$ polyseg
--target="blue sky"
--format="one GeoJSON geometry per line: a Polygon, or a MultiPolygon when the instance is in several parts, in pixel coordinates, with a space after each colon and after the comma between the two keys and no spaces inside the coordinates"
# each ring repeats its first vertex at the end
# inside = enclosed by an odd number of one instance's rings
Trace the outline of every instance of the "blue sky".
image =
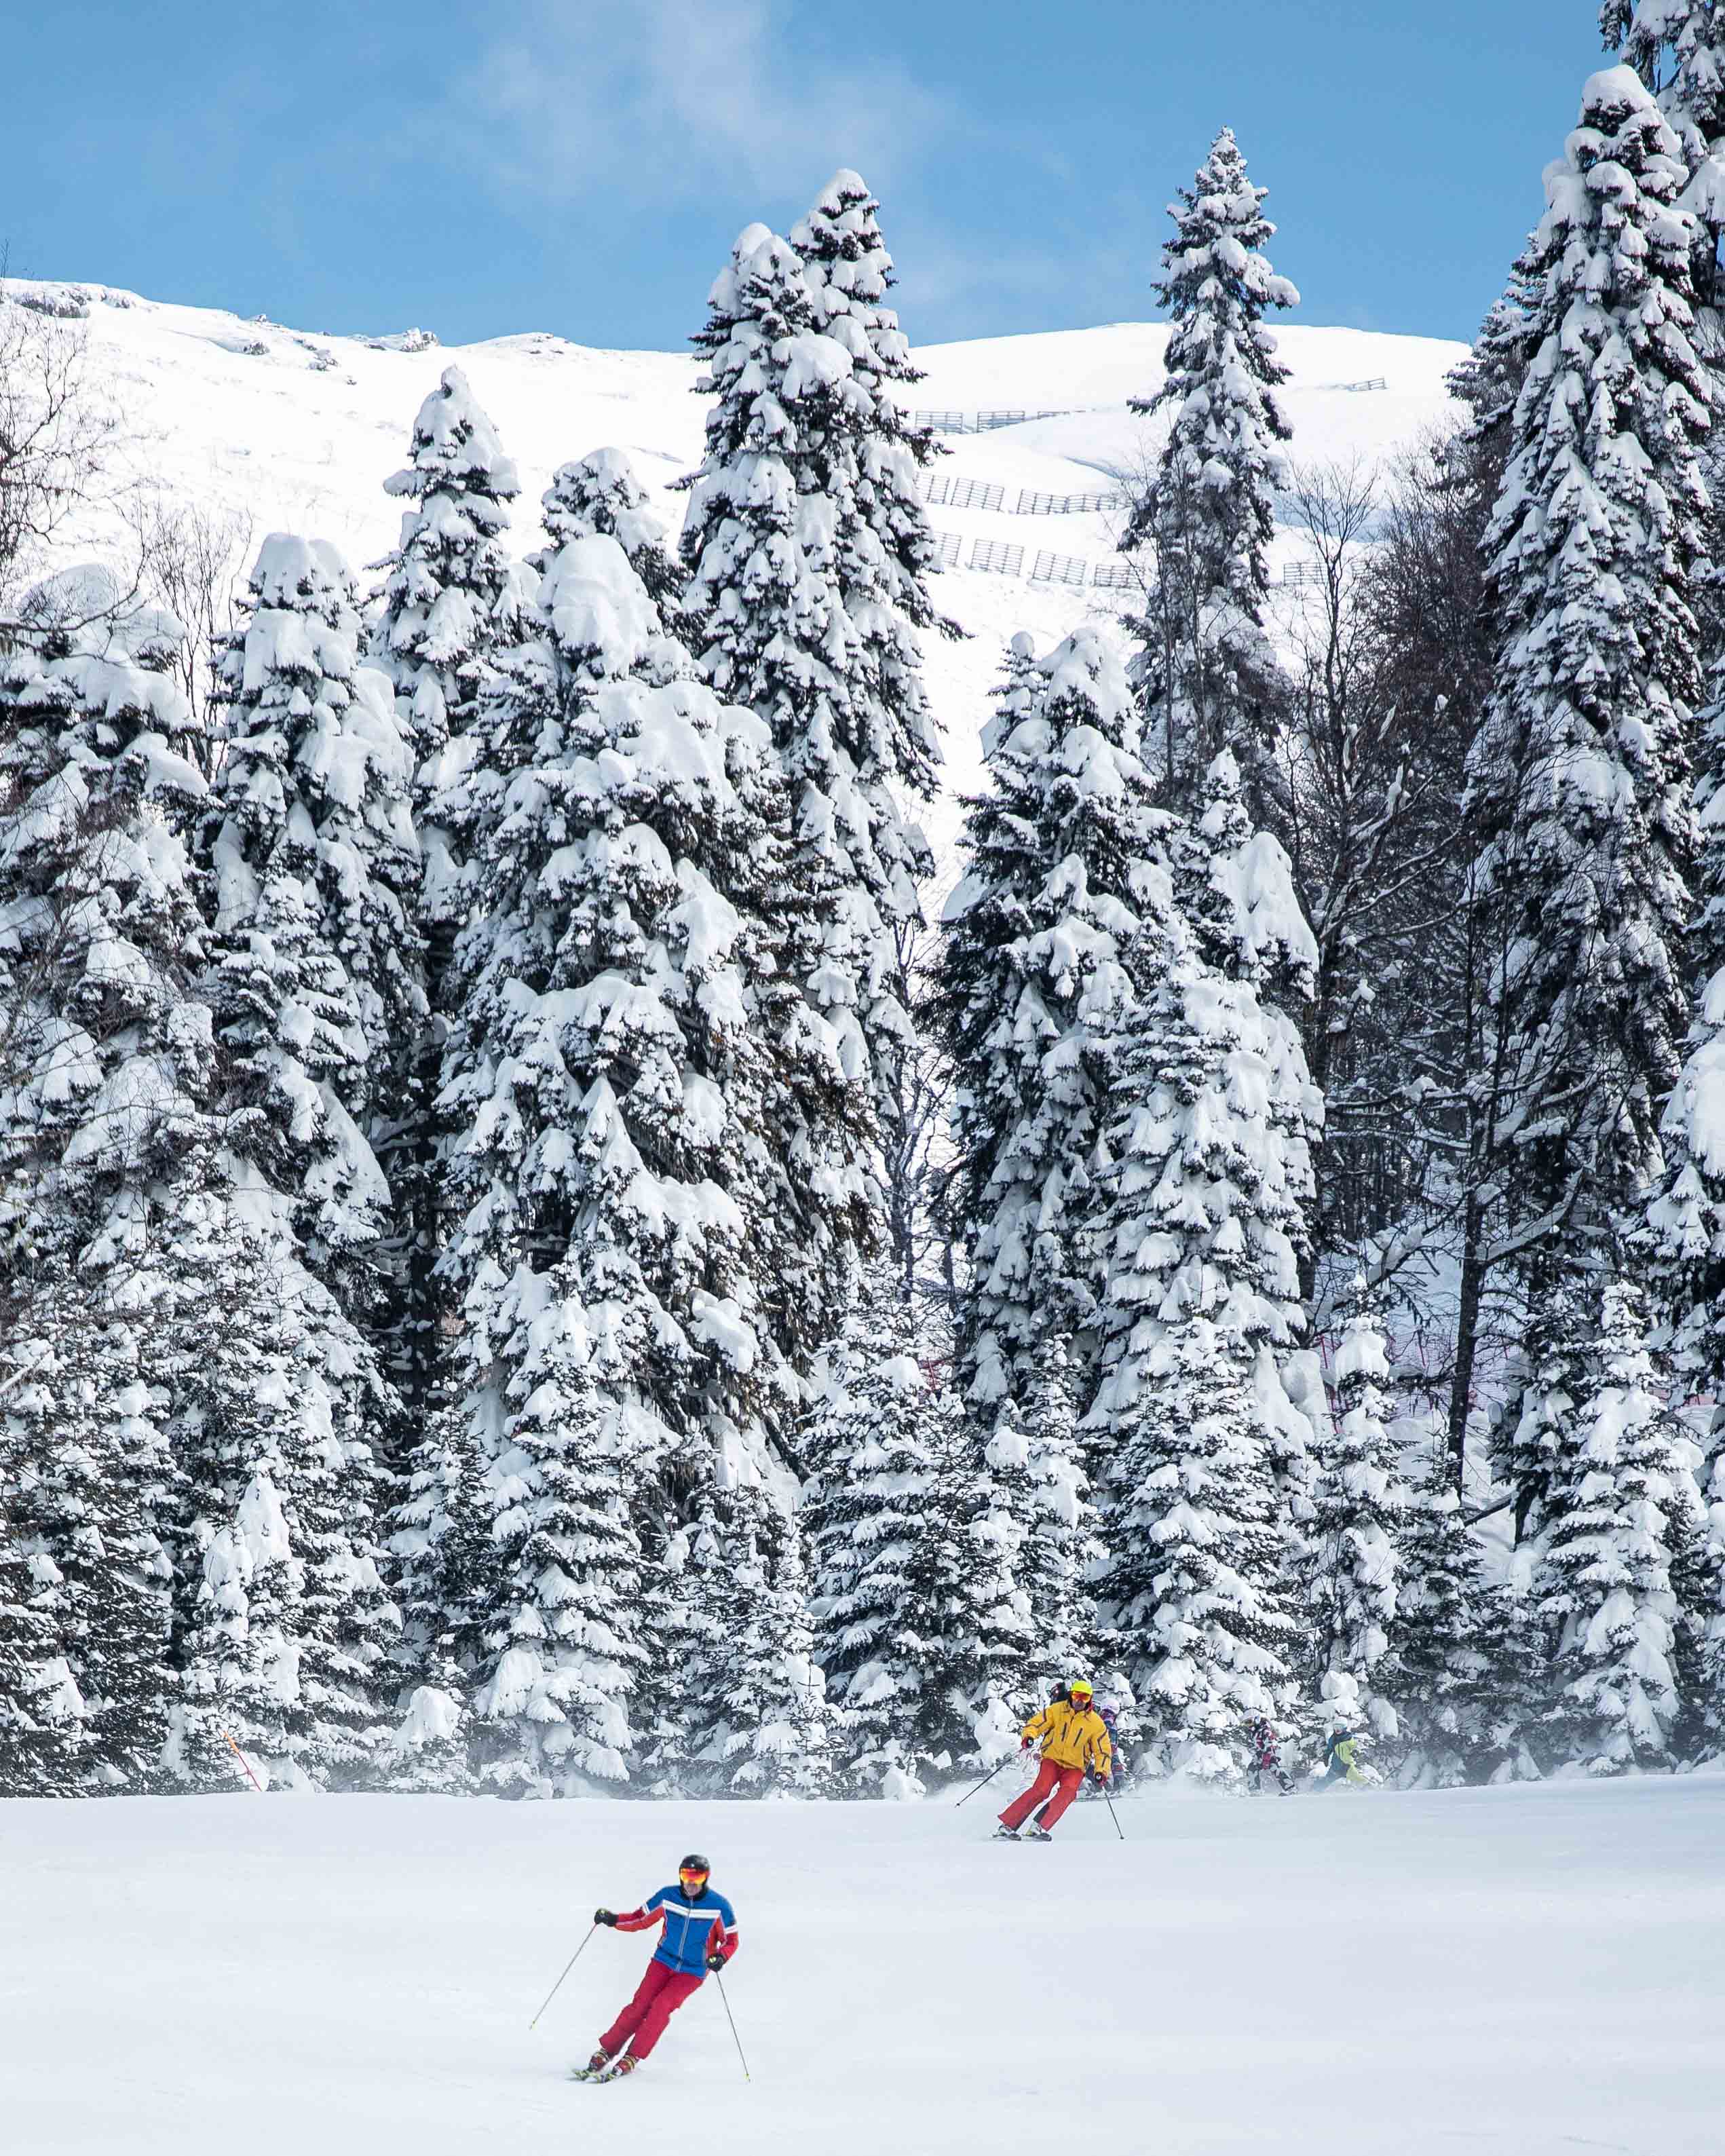
{"type": "Polygon", "coordinates": [[[737,229],[756,217],[786,228],[839,164],[858,167],[881,198],[906,327],[919,341],[1147,318],[1166,203],[1223,124],[1233,126],[1281,229],[1273,259],[1302,289],[1302,321],[1468,337],[1542,206],[1540,174],[1574,120],[1582,80],[1600,64],[1593,0],[0,0],[0,52],[8,79],[0,144],[0,238],[14,273],[95,280],[332,332],[430,326],[448,343],[534,328],[603,346],[674,347],[700,322],[706,290],[737,229]]]}

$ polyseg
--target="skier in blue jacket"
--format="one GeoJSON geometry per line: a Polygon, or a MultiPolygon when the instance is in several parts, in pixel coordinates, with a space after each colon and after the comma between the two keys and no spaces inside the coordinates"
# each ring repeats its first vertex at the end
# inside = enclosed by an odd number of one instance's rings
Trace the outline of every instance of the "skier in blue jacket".
{"type": "Polygon", "coordinates": [[[602,1908],[595,1912],[594,1923],[624,1931],[637,1931],[663,1924],[661,1940],[634,1996],[603,2035],[585,2071],[586,2075],[608,2079],[635,2071],[651,2053],[673,2012],[701,1986],[708,1973],[721,1970],[737,1950],[738,1933],[732,1906],[709,1886],[711,1866],[704,1856],[692,1854],[681,1860],[677,1885],[659,1888],[639,1909],[620,1914],[602,1908]]]}

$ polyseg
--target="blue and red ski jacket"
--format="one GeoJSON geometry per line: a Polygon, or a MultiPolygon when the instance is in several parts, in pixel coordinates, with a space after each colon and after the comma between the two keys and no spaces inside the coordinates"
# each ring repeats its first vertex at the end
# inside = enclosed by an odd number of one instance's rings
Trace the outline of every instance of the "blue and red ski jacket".
{"type": "Polygon", "coordinates": [[[658,1889],[640,1908],[617,1917],[616,1928],[621,1931],[641,1931],[663,1921],[664,1934],[653,1958],[672,1970],[705,1980],[706,1953],[717,1949],[728,1961],[737,1951],[738,1934],[732,1906],[709,1886],[691,1902],[678,1884],[658,1889]]]}

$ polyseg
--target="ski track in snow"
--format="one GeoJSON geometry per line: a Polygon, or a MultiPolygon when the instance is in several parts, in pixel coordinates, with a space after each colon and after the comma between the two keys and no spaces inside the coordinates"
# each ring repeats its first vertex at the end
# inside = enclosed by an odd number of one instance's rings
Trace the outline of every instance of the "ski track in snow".
{"type": "MultiPolygon", "coordinates": [[[[687,497],[663,489],[699,461],[706,400],[691,394],[697,363],[681,353],[598,351],[538,333],[409,352],[118,293],[109,305],[87,284],[92,379],[121,418],[126,471],[177,496],[251,514],[254,546],[273,528],[331,540],[361,575],[396,542],[403,504],[382,493],[383,480],[405,462],[414,414],[446,366],[460,366],[521,475],[507,547],[519,557],[542,543],[539,502],[556,467],[603,445],[624,449],[675,534],[687,497]]],[[[1142,463],[1147,426],[1127,404],[1160,386],[1164,326],[1125,324],[917,348],[926,379],[912,392],[917,410],[1081,408],[985,434],[950,437],[938,473],[1047,493],[1092,492],[1142,463]]],[[[1272,326],[1294,380],[1281,396],[1295,429],[1294,461],[1385,463],[1453,413],[1443,377],[1467,347],[1436,340],[1277,322],[1272,326]],[[1387,387],[1363,393],[1339,386],[1380,377],[1387,387]]],[[[925,639],[930,698],[946,732],[947,787],[924,818],[947,879],[959,821],[958,796],[981,781],[980,732],[1007,640],[1025,629],[1045,652],[1086,619],[1115,619],[1127,593],[1043,585],[961,567],[935,580],[936,601],[969,633],[963,642],[925,639]]],[[[927,511],[935,529],[959,535],[967,562],[975,538],[996,540],[1099,562],[1112,560],[1119,518],[1109,513],[1039,517],[936,505],[927,511]]],[[[61,562],[86,550],[99,531],[86,528],[57,550],[61,562]]],[[[1301,547],[1283,531],[1271,550],[1276,572],[1301,547]]],[[[1271,609],[1299,603],[1276,592],[1271,609]]]]}
{"type": "Polygon", "coordinates": [[[154,1799],[0,1805],[0,1891],[10,1961],[0,2093],[8,2156],[470,2156],[480,2150],[628,2152],[657,2146],[862,2156],[1079,2149],[1121,2156],[1346,2150],[1354,2156],[1548,2156],[1584,2148],[1646,2156],[1716,2156],[1722,2145],[1725,1774],[1589,1785],[1572,1782],[1435,1794],[1122,1799],[1123,1845],[1100,1802],[1081,1802],[1048,1848],[988,1840],[1004,1780],[967,1805],[578,1803],[544,1806],[424,1798],[154,1799]],[[742,1948],[726,1985],[753,2079],[745,2083],[716,1988],[696,1994],[639,2076],[599,2090],[566,2079],[636,1982],[652,1947],[647,1937],[598,1933],[534,2033],[526,2024],[601,1904],[628,1908],[668,1880],[685,1847],[703,1848],[738,1913],[742,1948]]]}

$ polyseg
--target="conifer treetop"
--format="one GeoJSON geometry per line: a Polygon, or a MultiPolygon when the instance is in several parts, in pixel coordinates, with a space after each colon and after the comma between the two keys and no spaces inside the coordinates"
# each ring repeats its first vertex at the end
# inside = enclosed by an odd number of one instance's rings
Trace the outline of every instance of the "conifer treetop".
{"type": "Polygon", "coordinates": [[[453,365],[443,371],[439,388],[425,397],[414,421],[408,465],[384,481],[385,492],[424,503],[433,495],[450,496],[451,508],[441,514],[453,516],[457,500],[480,532],[493,536],[506,526],[507,515],[495,506],[516,498],[521,484],[514,462],[506,454],[495,425],[476,400],[463,371],[453,365]]]}
{"type": "MultiPolygon", "coordinates": [[[[377,567],[388,570],[370,647],[401,692],[421,763],[429,763],[473,719],[491,649],[509,636],[521,607],[523,572],[506,558],[501,542],[511,521],[507,505],[520,491],[519,475],[460,370],[451,366],[422,404],[414,424],[408,465],[385,481],[385,492],[408,500],[396,547],[377,567]]],[[[428,793],[436,781],[429,772],[421,791],[428,793]]]]}
{"type": "Polygon", "coordinates": [[[1716,232],[1725,221],[1725,160],[1718,154],[1725,132],[1725,19],[1716,0],[1605,0],[1599,12],[1603,40],[1656,93],[1661,110],[1673,126],[1688,172],[1681,204],[1716,232]]]}
{"type": "Polygon", "coordinates": [[[1276,358],[1276,339],[1261,323],[1266,308],[1289,309],[1300,302],[1296,285],[1274,270],[1261,249],[1277,229],[1260,208],[1269,191],[1253,184],[1231,129],[1224,128],[1190,187],[1182,188],[1168,211],[1177,228],[1163,249],[1163,275],[1156,288],[1158,303],[1169,311],[1172,325],[1164,363],[1167,379],[1151,399],[1133,401],[1133,409],[1151,412],[1171,403],[1182,406],[1193,426],[1203,417],[1213,425],[1224,415],[1203,413],[1190,404],[1194,389],[1220,378],[1233,401],[1273,440],[1286,441],[1292,431],[1273,392],[1290,377],[1287,368],[1276,358]]]}
{"type": "Polygon", "coordinates": [[[624,451],[607,446],[559,467],[542,498],[542,519],[549,545],[529,559],[542,575],[555,560],[558,550],[572,539],[598,536],[614,537],[655,602],[663,605],[681,581],[665,546],[667,530],[624,451]]]}
{"type": "Polygon", "coordinates": [[[817,316],[824,331],[845,345],[854,362],[889,379],[912,382],[922,378],[922,371],[911,365],[909,341],[900,326],[896,312],[883,303],[894,280],[893,264],[876,221],[880,206],[860,174],[843,168],[834,176],[806,218],[792,228],[790,244],[803,260],[814,292],[817,316]]]}

